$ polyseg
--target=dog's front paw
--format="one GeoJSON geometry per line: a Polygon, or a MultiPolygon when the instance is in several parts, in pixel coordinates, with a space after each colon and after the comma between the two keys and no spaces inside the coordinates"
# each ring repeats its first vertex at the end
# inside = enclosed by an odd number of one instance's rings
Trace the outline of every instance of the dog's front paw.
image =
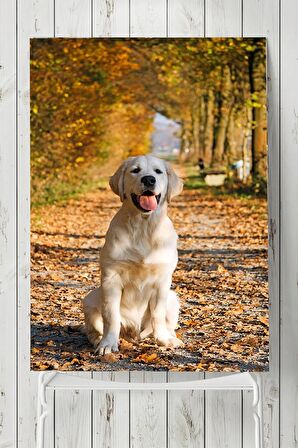
{"type": "Polygon", "coordinates": [[[102,338],[98,346],[95,351],[95,353],[99,353],[101,355],[107,354],[113,352],[117,352],[118,350],[118,340],[113,336],[112,336],[107,335],[107,336],[102,338]]]}
{"type": "Polygon", "coordinates": [[[161,335],[156,336],[157,343],[162,346],[164,346],[168,348],[174,348],[181,347],[184,345],[182,341],[179,339],[177,337],[166,334],[159,334],[161,335]]]}
{"type": "Polygon", "coordinates": [[[176,348],[185,346],[184,345],[184,344],[179,338],[175,337],[171,337],[171,339],[170,337],[167,343],[167,347],[172,348],[176,348]]]}

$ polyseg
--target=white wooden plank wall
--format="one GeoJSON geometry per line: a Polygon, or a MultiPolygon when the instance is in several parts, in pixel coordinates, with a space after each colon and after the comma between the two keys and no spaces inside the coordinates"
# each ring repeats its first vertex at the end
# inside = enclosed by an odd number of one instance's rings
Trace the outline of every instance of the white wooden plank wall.
{"type": "MultiPolygon", "coordinates": [[[[93,420],[93,446],[97,448],[130,448],[130,391],[95,391],[93,395],[93,406],[92,410],[93,420]]],[[[104,1],[100,0],[94,0],[92,13],[94,25],[93,32],[93,37],[128,37],[130,34],[130,10],[129,6],[130,0],[115,1],[111,0],[104,1]]],[[[130,376],[130,372],[117,372],[113,373],[103,372],[94,372],[93,378],[109,379],[113,381],[129,381],[130,376]]]]}
{"type": "MultiPolygon", "coordinates": [[[[54,444],[55,448],[91,448],[92,444],[92,408],[93,392],[89,391],[55,391],[54,396],[54,444]]],[[[56,0],[54,14],[54,37],[83,37],[87,38],[92,36],[91,4],[90,0],[56,0]]],[[[85,373],[80,373],[80,376],[91,377],[91,374],[85,373]]]]}
{"type": "Polygon", "coordinates": [[[54,16],[55,24],[55,37],[91,37],[92,22],[91,17],[91,0],[55,0],[55,12],[54,16]]]}
{"type": "Polygon", "coordinates": [[[167,33],[167,0],[152,0],[148,1],[144,0],[130,0],[130,33],[131,37],[166,37],[167,33]]]}
{"type": "MultiPolygon", "coordinates": [[[[19,156],[18,160],[19,198],[18,218],[19,246],[18,281],[19,294],[18,299],[19,316],[18,321],[18,382],[19,386],[18,401],[19,423],[18,434],[19,446],[28,448],[34,446],[36,430],[35,422],[36,406],[37,375],[28,375],[30,363],[30,325],[29,320],[30,302],[25,298],[30,296],[30,284],[28,280],[30,273],[30,212],[29,208],[30,200],[30,178],[28,174],[30,166],[30,156],[29,152],[30,144],[30,72],[29,61],[30,49],[29,37],[43,37],[52,34],[54,18],[53,12],[54,8],[53,2],[49,0],[43,0],[32,2],[26,0],[19,3],[17,8],[18,16],[18,70],[17,74],[18,80],[18,138],[19,156]]],[[[47,443],[52,443],[53,427],[52,415],[46,423],[47,443]]],[[[49,396],[49,403],[53,403],[53,392],[49,396]]]]}
{"type": "Polygon", "coordinates": [[[297,84],[298,64],[297,31],[298,3],[294,1],[289,2],[283,1],[281,5],[281,52],[280,91],[281,113],[280,121],[281,145],[281,250],[280,320],[281,322],[280,331],[280,448],[293,448],[298,446],[298,310],[298,198],[298,178],[297,174],[298,164],[298,88],[297,84]]]}
{"type": "MultiPolygon", "coordinates": [[[[159,391],[131,391],[130,398],[130,440],[131,448],[138,448],[167,447],[167,391],[159,391]]],[[[167,372],[136,372],[131,372],[130,380],[133,382],[166,382],[167,372]]]]}
{"type": "Polygon", "coordinates": [[[204,0],[171,0],[168,4],[168,37],[204,37],[204,0]]]}
{"type": "MultiPolygon", "coordinates": [[[[209,391],[205,395],[206,400],[205,407],[205,433],[206,431],[205,440],[206,447],[210,448],[218,446],[222,447],[237,448],[242,446],[242,393],[238,391],[221,392],[209,391]]],[[[205,37],[214,37],[227,36],[240,37],[242,25],[241,4],[240,0],[217,0],[205,3],[205,37]]],[[[218,376],[218,374],[206,374],[207,377],[218,376]]],[[[246,421],[243,426],[246,426],[246,421]]]]}
{"type": "Polygon", "coordinates": [[[214,0],[208,1],[205,2],[205,13],[206,33],[207,37],[217,37],[230,36],[237,37],[241,36],[242,18],[241,11],[242,7],[241,0],[214,0]]]}
{"type": "MultiPolygon", "coordinates": [[[[114,448],[130,448],[130,391],[95,391],[93,401],[93,439],[94,447],[99,448],[113,447],[114,448]]],[[[99,378],[105,380],[129,382],[129,372],[117,372],[113,373],[103,372],[94,372],[94,378],[99,378]]]]}
{"type": "Polygon", "coordinates": [[[94,0],[94,37],[125,37],[129,36],[130,32],[130,17],[129,0],[116,1],[112,0],[110,1],[94,0]]]}
{"type": "MultiPolygon", "coordinates": [[[[204,447],[205,433],[205,418],[204,414],[205,408],[205,395],[204,391],[169,391],[168,396],[168,448],[199,448],[204,447]]],[[[198,374],[193,372],[183,373],[183,381],[192,381],[204,377],[204,373],[198,374]]],[[[180,372],[168,372],[168,382],[180,381],[181,377],[180,372]]]]}
{"type": "Polygon", "coordinates": [[[17,318],[17,303],[16,252],[16,180],[17,176],[16,167],[17,162],[16,139],[17,114],[16,99],[17,86],[16,75],[16,36],[14,24],[16,23],[16,6],[14,2],[5,1],[0,7],[0,43],[1,47],[0,58],[0,180],[1,184],[0,191],[0,302],[1,306],[0,317],[1,340],[0,345],[0,445],[14,446],[17,436],[17,336],[16,332],[17,318]]]}
{"type": "Polygon", "coordinates": [[[267,83],[268,105],[268,141],[269,151],[268,155],[269,165],[269,181],[270,191],[269,212],[270,216],[269,225],[269,262],[273,268],[269,271],[270,291],[270,374],[265,376],[263,391],[264,407],[264,433],[265,447],[279,447],[279,318],[279,270],[280,262],[279,237],[280,221],[279,217],[280,187],[279,183],[280,147],[279,137],[280,103],[279,91],[280,87],[279,72],[280,48],[279,49],[280,35],[279,25],[280,21],[279,0],[244,0],[243,7],[243,37],[267,36],[267,83]]]}
{"type": "MultiPolygon", "coordinates": [[[[298,214],[298,89],[297,85],[298,65],[297,24],[298,11],[297,0],[1,0],[0,5],[0,282],[0,447],[34,448],[36,433],[36,413],[37,373],[29,373],[29,230],[29,170],[29,37],[107,37],[242,36],[264,36],[268,38],[268,87],[270,218],[270,241],[269,256],[272,266],[270,274],[270,289],[271,373],[264,375],[264,428],[265,448],[297,448],[298,432],[298,343],[298,234],[297,230],[298,214]]],[[[254,442],[251,409],[252,393],[226,392],[124,392],[74,392],[49,394],[52,411],[46,426],[46,448],[134,447],[173,448],[187,447],[210,448],[253,448],[254,442]]],[[[121,373],[94,373],[94,377],[111,378],[115,380],[176,381],[178,373],[121,373]]],[[[182,374],[185,381],[204,374],[182,374]]]]}

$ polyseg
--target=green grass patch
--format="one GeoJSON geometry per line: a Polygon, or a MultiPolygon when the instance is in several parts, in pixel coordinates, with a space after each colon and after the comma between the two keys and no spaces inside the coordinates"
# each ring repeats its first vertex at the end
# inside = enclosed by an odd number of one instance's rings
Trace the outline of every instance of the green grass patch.
{"type": "Polygon", "coordinates": [[[263,198],[267,198],[267,183],[265,179],[257,179],[254,184],[250,184],[244,185],[241,181],[231,178],[227,178],[223,186],[209,186],[205,183],[204,179],[205,173],[204,175],[200,174],[197,166],[189,163],[184,165],[184,171],[186,176],[184,180],[184,189],[201,189],[207,192],[216,196],[232,196],[240,198],[247,199],[258,197],[263,198]]]}
{"type": "Polygon", "coordinates": [[[56,181],[49,183],[43,188],[38,191],[34,192],[32,196],[31,206],[35,208],[41,206],[48,205],[56,203],[61,203],[66,202],[70,199],[76,198],[89,191],[97,189],[106,189],[108,186],[108,178],[104,177],[99,179],[94,179],[86,177],[76,182],[56,181]]]}
{"type": "Polygon", "coordinates": [[[203,189],[208,190],[212,187],[210,187],[205,183],[204,179],[200,174],[197,166],[189,163],[184,164],[184,171],[186,176],[184,180],[184,188],[187,189],[203,189]]]}
{"type": "Polygon", "coordinates": [[[206,189],[211,188],[207,186],[203,178],[199,176],[188,176],[184,181],[184,188],[189,189],[197,189],[202,188],[206,189]]]}

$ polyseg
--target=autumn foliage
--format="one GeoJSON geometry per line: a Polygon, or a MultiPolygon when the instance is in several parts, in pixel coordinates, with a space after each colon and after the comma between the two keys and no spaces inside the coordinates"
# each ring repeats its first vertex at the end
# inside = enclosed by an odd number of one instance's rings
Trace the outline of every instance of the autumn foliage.
{"type": "Polygon", "coordinates": [[[100,173],[106,161],[116,161],[129,155],[144,153],[150,150],[152,125],[155,113],[159,112],[181,124],[181,161],[203,158],[206,167],[225,168],[238,159],[248,160],[252,166],[251,181],[266,177],[266,106],[265,73],[265,40],[221,38],[211,39],[60,39],[32,39],[31,44],[31,151],[32,197],[35,202],[55,198],[68,186],[79,186],[100,173]]]}

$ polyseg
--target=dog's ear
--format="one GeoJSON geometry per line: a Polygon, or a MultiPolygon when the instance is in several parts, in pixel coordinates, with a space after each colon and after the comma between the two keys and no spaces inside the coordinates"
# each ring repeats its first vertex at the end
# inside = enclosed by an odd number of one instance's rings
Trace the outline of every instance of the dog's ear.
{"type": "Polygon", "coordinates": [[[179,178],[169,163],[166,162],[166,170],[168,177],[167,198],[168,203],[170,203],[171,199],[175,196],[179,195],[182,191],[183,187],[183,183],[182,179],[179,178]]]}
{"type": "Polygon", "coordinates": [[[109,184],[113,192],[119,196],[122,202],[123,202],[124,198],[125,198],[124,189],[124,177],[127,166],[130,159],[127,159],[127,160],[123,162],[114,174],[114,175],[110,177],[109,184]]]}

